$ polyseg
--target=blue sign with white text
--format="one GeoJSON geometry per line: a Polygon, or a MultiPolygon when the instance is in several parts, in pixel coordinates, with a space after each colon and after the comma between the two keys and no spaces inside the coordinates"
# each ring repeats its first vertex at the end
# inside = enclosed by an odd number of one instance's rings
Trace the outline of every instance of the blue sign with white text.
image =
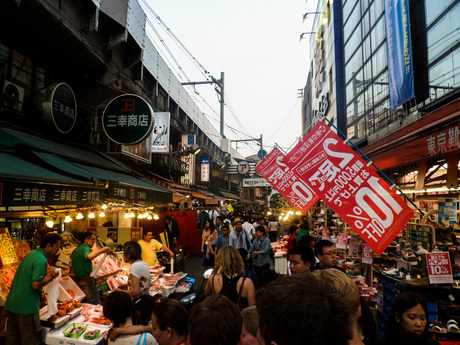
{"type": "Polygon", "coordinates": [[[392,111],[401,105],[414,97],[413,63],[412,56],[409,11],[408,0],[385,0],[385,12],[387,43],[388,69],[389,73],[389,87],[390,109],[392,111]]]}

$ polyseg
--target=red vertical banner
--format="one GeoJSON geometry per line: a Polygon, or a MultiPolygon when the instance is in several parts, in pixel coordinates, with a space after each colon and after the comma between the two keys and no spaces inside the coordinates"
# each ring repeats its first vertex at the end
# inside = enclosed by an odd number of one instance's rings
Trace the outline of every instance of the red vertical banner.
{"type": "Polygon", "coordinates": [[[142,239],[142,228],[138,227],[134,227],[136,228],[131,228],[131,240],[140,239],[142,239]]]}
{"type": "Polygon", "coordinates": [[[366,162],[362,159],[333,131],[323,122],[319,122],[284,158],[284,162],[293,172],[297,176],[311,187],[319,197],[327,203],[346,223],[350,225],[371,248],[379,255],[385,250],[413,215],[413,210],[406,205],[400,196],[383,181],[373,168],[367,166],[366,162]]]}
{"type": "Polygon", "coordinates": [[[319,199],[308,185],[307,183],[299,179],[299,177],[283,162],[284,154],[276,147],[256,166],[256,169],[292,206],[302,213],[306,213],[319,199]]]}

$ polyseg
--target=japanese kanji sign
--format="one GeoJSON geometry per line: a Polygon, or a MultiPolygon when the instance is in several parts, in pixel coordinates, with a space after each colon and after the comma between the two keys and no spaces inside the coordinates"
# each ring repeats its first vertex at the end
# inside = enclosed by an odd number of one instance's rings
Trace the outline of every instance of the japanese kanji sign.
{"type": "Polygon", "coordinates": [[[339,215],[346,223],[350,225],[371,248],[379,255],[384,251],[413,215],[413,211],[403,201],[378,175],[373,169],[368,167],[364,161],[323,122],[319,122],[284,158],[284,162],[292,173],[305,183],[339,215]]]}
{"type": "Polygon", "coordinates": [[[305,182],[300,180],[297,175],[282,162],[284,155],[276,146],[256,167],[256,169],[281,195],[294,207],[299,211],[305,213],[320,199],[305,182]]]}
{"type": "Polygon", "coordinates": [[[336,249],[337,248],[342,249],[346,249],[347,247],[348,237],[346,233],[339,233],[337,237],[336,249]]]}
{"type": "Polygon", "coordinates": [[[453,283],[452,271],[450,259],[448,252],[435,252],[431,253],[426,253],[427,267],[429,276],[430,284],[441,283],[453,283]]]}
{"type": "Polygon", "coordinates": [[[372,264],[373,262],[373,252],[370,246],[364,243],[362,246],[362,263],[368,264],[372,264]]]}

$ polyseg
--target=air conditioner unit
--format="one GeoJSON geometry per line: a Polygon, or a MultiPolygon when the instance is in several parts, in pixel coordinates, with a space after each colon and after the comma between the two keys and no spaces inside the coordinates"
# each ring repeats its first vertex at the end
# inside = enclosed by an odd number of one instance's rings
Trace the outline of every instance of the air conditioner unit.
{"type": "Polygon", "coordinates": [[[5,80],[3,90],[2,100],[2,104],[7,110],[21,111],[24,99],[24,88],[21,87],[9,81],[5,80]]]}

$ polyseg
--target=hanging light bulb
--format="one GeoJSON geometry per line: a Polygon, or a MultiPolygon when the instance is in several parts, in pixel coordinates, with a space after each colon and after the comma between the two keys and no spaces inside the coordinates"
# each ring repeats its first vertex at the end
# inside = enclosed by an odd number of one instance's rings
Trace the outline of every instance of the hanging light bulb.
{"type": "Polygon", "coordinates": [[[105,217],[105,213],[106,212],[102,211],[99,213],[99,217],[105,217]]]}
{"type": "Polygon", "coordinates": [[[130,216],[129,214],[130,218],[134,218],[135,216],[135,215],[134,211],[131,211],[130,216]]]}
{"type": "Polygon", "coordinates": [[[153,219],[158,220],[159,218],[159,217],[156,213],[153,217],[153,219]]]}
{"type": "Polygon", "coordinates": [[[88,215],[88,218],[93,219],[95,218],[95,214],[93,210],[92,209],[88,215]]]}
{"type": "Polygon", "coordinates": [[[76,218],[77,219],[83,219],[84,217],[82,213],[80,212],[78,212],[76,218]]]}
{"type": "Polygon", "coordinates": [[[148,220],[152,220],[152,218],[153,218],[151,214],[149,213],[147,217],[148,220]]]}
{"type": "Polygon", "coordinates": [[[67,214],[64,220],[65,223],[71,222],[73,219],[69,216],[71,215],[67,214]]]}
{"type": "Polygon", "coordinates": [[[144,214],[140,213],[138,215],[138,219],[140,219],[144,218],[144,214]]]}
{"type": "Polygon", "coordinates": [[[130,218],[130,213],[131,212],[127,211],[124,216],[125,219],[130,218]]]}
{"type": "Polygon", "coordinates": [[[49,217],[45,224],[46,224],[47,227],[52,228],[53,228],[54,224],[54,222],[53,218],[49,217]]]}
{"type": "Polygon", "coordinates": [[[107,209],[107,205],[105,204],[103,204],[102,207],[103,210],[107,209]]]}

